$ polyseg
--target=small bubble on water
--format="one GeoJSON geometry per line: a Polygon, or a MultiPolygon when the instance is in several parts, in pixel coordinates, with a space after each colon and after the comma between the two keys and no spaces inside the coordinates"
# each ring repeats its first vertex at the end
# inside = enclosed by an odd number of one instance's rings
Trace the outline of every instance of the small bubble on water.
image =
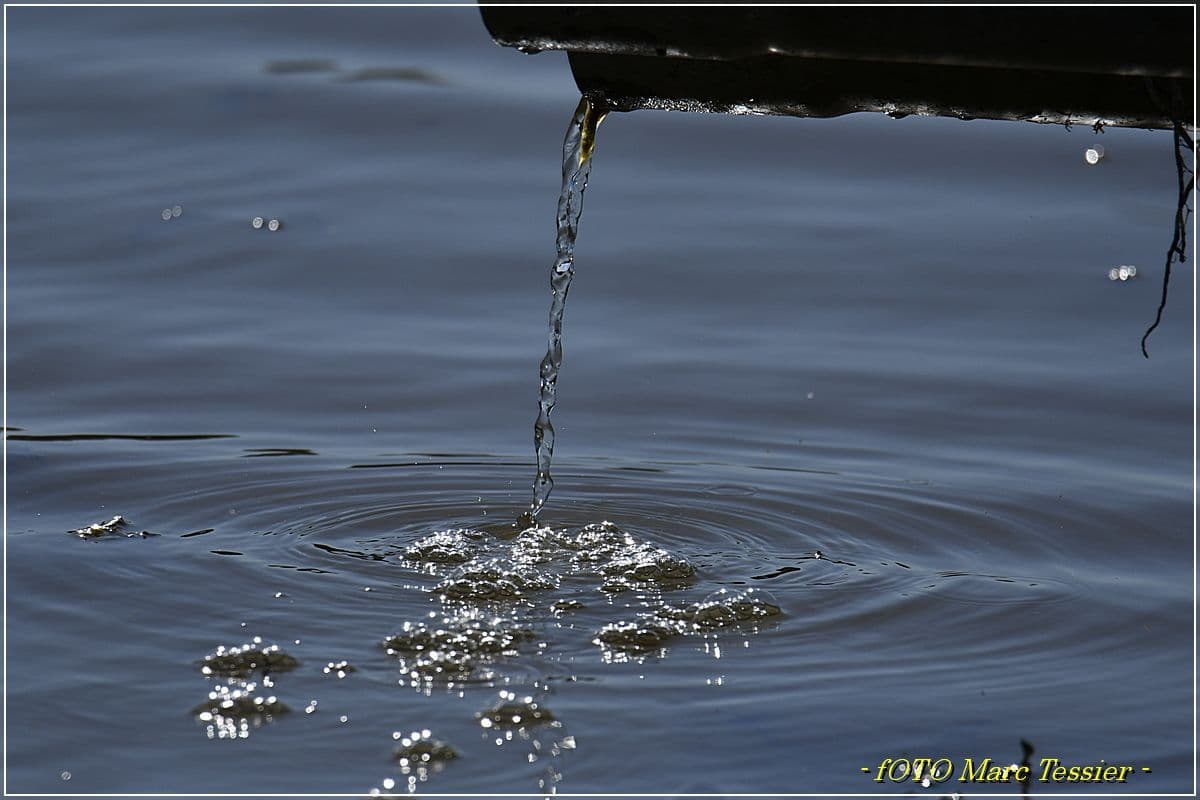
{"type": "Polygon", "coordinates": [[[282,226],[282,224],[280,220],[273,218],[267,222],[267,226],[268,230],[274,232],[280,230],[282,226]]]}
{"type": "Polygon", "coordinates": [[[383,780],[382,785],[384,789],[389,791],[395,787],[395,782],[393,778],[387,778],[383,780]]]}
{"type": "Polygon", "coordinates": [[[170,208],[164,208],[161,212],[161,218],[165,221],[169,221],[172,217],[172,213],[170,208]]]}
{"type": "Polygon", "coordinates": [[[251,221],[251,225],[253,229],[261,229],[264,225],[264,221],[263,217],[259,216],[254,216],[251,221]]]}
{"type": "Polygon", "coordinates": [[[348,722],[348,716],[346,715],[342,715],[338,718],[341,723],[345,723],[348,722]]]}
{"type": "Polygon", "coordinates": [[[68,771],[63,771],[59,774],[62,781],[68,781],[72,779],[72,774],[68,771]]]}
{"type": "Polygon", "coordinates": [[[183,212],[182,206],[177,204],[170,209],[170,213],[173,218],[177,218],[181,216],[183,212]]]}
{"type": "Polygon", "coordinates": [[[1103,145],[1095,144],[1085,150],[1085,161],[1090,165],[1097,165],[1105,156],[1105,150],[1103,145]]]}
{"type": "Polygon", "coordinates": [[[806,397],[806,398],[810,400],[815,398],[815,393],[810,391],[811,392],[807,392],[806,397]]]}

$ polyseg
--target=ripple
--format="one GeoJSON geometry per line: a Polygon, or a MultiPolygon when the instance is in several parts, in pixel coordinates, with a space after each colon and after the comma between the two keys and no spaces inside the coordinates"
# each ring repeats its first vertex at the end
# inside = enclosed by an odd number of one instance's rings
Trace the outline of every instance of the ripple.
{"type": "Polygon", "coordinates": [[[1070,601],[1078,596],[1079,588],[1063,581],[1044,577],[1014,576],[972,573],[955,571],[938,571],[932,578],[919,584],[920,589],[936,593],[940,597],[954,602],[980,606],[1003,605],[1034,605],[1043,606],[1070,601]]]}
{"type": "MultiPolygon", "coordinates": [[[[651,476],[616,465],[563,465],[560,487],[586,486],[558,496],[537,527],[515,532],[510,524],[527,502],[524,466],[485,457],[422,459],[370,470],[330,468],[328,455],[306,459],[262,459],[249,479],[217,476],[138,514],[180,530],[211,529],[198,543],[245,553],[222,567],[241,584],[262,586],[261,599],[232,607],[235,615],[280,626],[318,608],[304,641],[323,636],[337,645],[316,653],[319,675],[351,674],[338,664],[359,667],[354,680],[338,686],[338,699],[388,686],[413,690],[428,710],[412,722],[433,729],[473,719],[501,751],[544,770],[539,785],[554,786],[566,765],[557,760],[567,749],[562,707],[544,688],[549,681],[565,693],[620,680],[622,664],[670,672],[670,680],[687,683],[696,658],[721,661],[721,673],[699,676],[710,687],[726,687],[725,674],[742,666],[764,676],[803,673],[813,684],[892,673],[939,675],[944,663],[912,657],[910,640],[888,633],[912,627],[935,631],[950,605],[963,609],[959,623],[1003,632],[955,644],[959,656],[1011,664],[1014,646],[1027,664],[1056,647],[1051,629],[1005,621],[1013,604],[1054,604],[1079,595],[1072,576],[1030,568],[1051,545],[1031,537],[1039,530],[1008,498],[951,499],[937,487],[844,474],[774,472],[772,482],[719,465],[712,468],[737,483],[719,483],[705,468],[671,468],[651,476]],[[861,643],[852,666],[822,641],[861,643]],[[479,711],[478,693],[491,686],[507,694],[479,711]],[[719,485],[756,486],[756,494],[709,491],[719,485]]],[[[321,717],[304,714],[292,726],[314,725],[321,717]]],[[[174,546],[188,549],[196,539],[180,539],[174,546]]]]}

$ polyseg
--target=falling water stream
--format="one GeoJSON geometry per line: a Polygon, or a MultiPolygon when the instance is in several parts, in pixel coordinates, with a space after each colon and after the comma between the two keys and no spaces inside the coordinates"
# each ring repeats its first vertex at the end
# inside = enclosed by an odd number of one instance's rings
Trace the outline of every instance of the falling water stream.
{"type": "Polygon", "coordinates": [[[588,184],[597,128],[608,112],[586,97],[582,97],[572,117],[563,143],[562,186],[557,208],[556,256],[551,272],[551,300],[547,351],[540,365],[539,412],[533,428],[537,465],[531,505],[518,524],[522,529],[534,525],[553,488],[550,470],[555,438],[551,415],[556,403],[556,386],[562,359],[562,322],[568,292],[573,278],[574,251],[582,210],[583,196],[588,184]]]}

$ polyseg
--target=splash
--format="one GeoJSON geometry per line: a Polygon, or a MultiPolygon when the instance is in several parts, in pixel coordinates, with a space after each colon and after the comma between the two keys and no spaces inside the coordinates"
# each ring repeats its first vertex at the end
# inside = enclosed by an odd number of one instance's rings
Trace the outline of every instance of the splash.
{"type": "Polygon", "coordinates": [[[573,115],[564,140],[563,151],[562,187],[557,208],[556,258],[551,273],[551,300],[547,351],[540,365],[539,411],[534,428],[534,437],[537,465],[532,502],[517,524],[523,529],[534,525],[553,488],[550,466],[554,449],[555,435],[551,414],[556,404],[556,386],[562,359],[562,323],[566,300],[573,276],[574,251],[582,209],[583,195],[587,187],[597,128],[608,112],[587,97],[583,97],[573,115]]]}

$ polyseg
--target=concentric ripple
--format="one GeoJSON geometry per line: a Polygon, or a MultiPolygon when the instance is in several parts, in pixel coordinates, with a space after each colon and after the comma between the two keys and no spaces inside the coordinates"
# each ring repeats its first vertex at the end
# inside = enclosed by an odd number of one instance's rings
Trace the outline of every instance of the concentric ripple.
{"type": "MultiPolygon", "coordinates": [[[[525,497],[514,461],[413,461],[367,470],[304,466],[260,470],[258,479],[233,485],[217,476],[204,488],[137,513],[161,530],[213,529],[202,538],[178,536],[176,547],[202,553],[216,549],[244,554],[223,563],[233,583],[262,587],[254,601],[240,601],[234,613],[264,633],[296,645],[277,650],[258,641],[209,651],[207,669],[225,681],[196,712],[212,735],[233,738],[286,717],[290,728],[325,720],[348,726],[378,705],[402,701],[416,730],[447,731],[439,740],[413,738],[392,766],[408,768],[382,783],[379,792],[434,780],[455,787],[521,742],[520,758],[505,768],[549,789],[570,771],[569,751],[577,746],[557,708],[556,695],[572,696],[632,665],[643,678],[665,669],[684,681],[698,658],[722,663],[753,657],[756,670],[806,670],[815,678],[845,674],[846,668],[816,643],[824,637],[845,642],[898,625],[934,625],[948,602],[968,611],[972,624],[1006,625],[1001,610],[1022,604],[1035,609],[1071,598],[1078,590],[1067,574],[1042,575],[1029,558],[1010,571],[996,542],[1002,536],[1027,536],[1029,525],[994,497],[989,515],[946,500],[928,487],[813,472],[785,479],[719,467],[745,491],[711,491],[718,483],[702,470],[661,466],[652,479],[629,469],[564,465],[562,482],[591,488],[562,500],[543,524],[513,535],[511,524],[525,497]],[[486,759],[461,726],[473,722],[495,749],[486,759]],[[354,681],[327,681],[334,666],[353,663],[354,681]],[[987,575],[955,569],[968,560],[996,565],[987,575]],[[254,679],[287,672],[265,695],[254,679]],[[308,672],[325,676],[320,686],[309,683],[308,672]],[[286,715],[293,706],[311,713],[286,715]]],[[[895,670],[904,646],[883,637],[852,668],[860,677],[895,670]]],[[[1022,640],[1033,658],[1048,642],[1037,628],[1008,628],[1004,641],[1022,640]]],[[[1004,657],[1003,647],[981,636],[963,643],[959,651],[973,657],[1004,657]]],[[[1023,541],[1027,555],[1041,547],[1031,535],[1023,541]]],[[[725,685],[720,673],[702,678],[707,685],[725,685]]]]}

